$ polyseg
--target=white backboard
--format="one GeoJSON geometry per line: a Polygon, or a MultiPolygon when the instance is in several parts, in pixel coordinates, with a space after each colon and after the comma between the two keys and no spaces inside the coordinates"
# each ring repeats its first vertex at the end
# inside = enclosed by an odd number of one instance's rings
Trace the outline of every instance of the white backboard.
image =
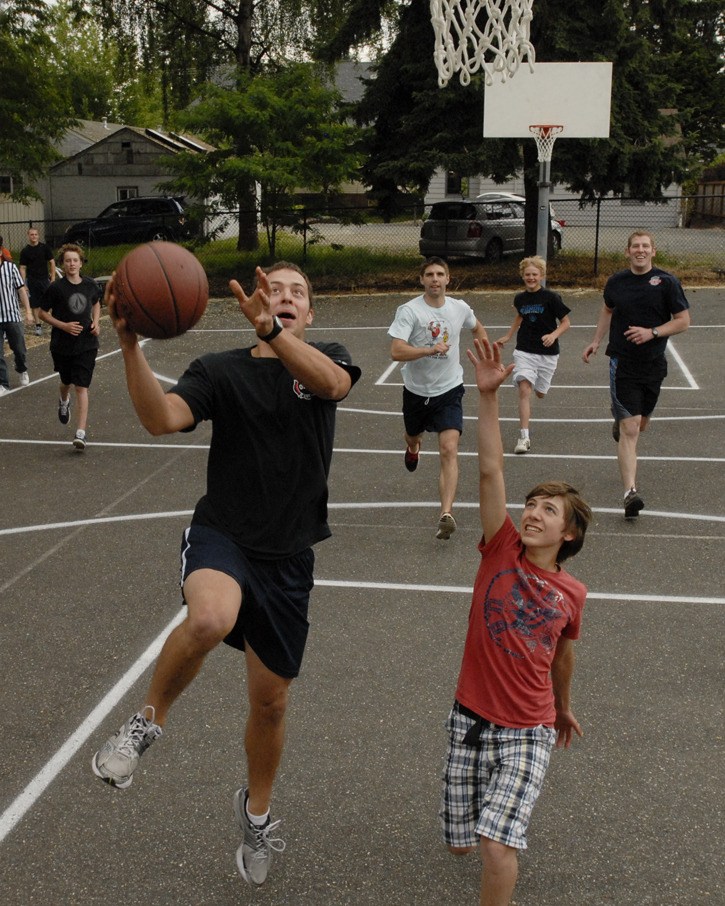
{"type": "Polygon", "coordinates": [[[612,63],[537,63],[532,72],[527,65],[522,65],[515,74],[504,82],[497,79],[485,88],[483,131],[484,137],[522,137],[531,138],[530,125],[562,125],[564,129],[559,138],[586,138],[609,137],[610,127],[612,63]]]}

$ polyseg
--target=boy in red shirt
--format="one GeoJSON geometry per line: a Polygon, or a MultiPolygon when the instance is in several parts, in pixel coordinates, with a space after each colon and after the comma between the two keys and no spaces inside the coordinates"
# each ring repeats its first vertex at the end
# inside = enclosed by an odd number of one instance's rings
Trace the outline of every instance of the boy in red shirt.
{"type": "Polygon", "coordinates": [[[518,851],[526,848],[526,833],[533,806],[539,794],[553,745],[569,747],[574,734],[583,735],[569,704],[574,662],[573,642],[578,636],[587,589],[559,565],[581,549],[592,512],[575,489],[563,482],[553,481],[538,485],[527,495],[519,533],[507,513],[497,391],[515,366],[502,366],[499,347],[475,340],[476,353],[466,353],[474,366],[479,394],[478,436],[480,512],[483,534],[480,544],[481,562],[475,582],[468,629],[454,706],[448,718],[449,745],[444,768],[444,788],[440,814],[444,839],[452,853],[465,854],[479,847],[483,865],[480,902],[485,906],[506,906],[510,904],[518,873],[518,851]]]}

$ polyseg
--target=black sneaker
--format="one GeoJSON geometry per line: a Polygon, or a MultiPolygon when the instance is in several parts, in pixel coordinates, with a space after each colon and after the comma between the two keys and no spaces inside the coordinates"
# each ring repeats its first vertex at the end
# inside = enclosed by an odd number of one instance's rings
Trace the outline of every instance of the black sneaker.
{"type": "Polygon", "coordinates": [[[417,468],[419,461],[419,452],[413,453],[406,447],[405,456],[405,465],[406,469],[410,472],[414,472],[417,468]]]}
{"type": "Polygon", "coordinates": [[[619,421],[615,420],[612,426],[611,432],[613,440],[618,444],[620,439],[620,434],[619,421]]]}
{"type": "Polygon", "coordinates": [[[67,400],[59,399],[58,412],[58,417],[61,424],[68,424],[70,417],[71,403],[69,396],[67,400]]]}
{"type": "Polygon", "coordinates": [[[636,518],[644,506],[644,502],[633,487],[627,494],[624,499],[624,512],[625,518],[630,519],[636,518]]]}

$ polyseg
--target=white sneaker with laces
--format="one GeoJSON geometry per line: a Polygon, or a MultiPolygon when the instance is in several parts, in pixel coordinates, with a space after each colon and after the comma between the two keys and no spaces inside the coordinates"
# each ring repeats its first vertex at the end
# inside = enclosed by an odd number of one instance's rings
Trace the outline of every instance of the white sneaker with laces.
{"type": "Polygon", "coordinates": [[[21,386],[28,386],[29,382],[30,382],[28,370],[20,373],[19,378],[19,382],[21,386]]]}
{"type": "Polygon", "coordinates": [[[513,452],[516,454],[524,454],[530,451],[531,443],[529,438],[520,437],[517,442],[513,452]]]}
{"type": "Polygon", "coordinates": [[[142,711],[135,714],[123,725],[116,734],[110,737],[92,759],[92,769],[95,775],[110,785],[118,789],[126,789],[131,785],[134,771],[138,764],[140,757],[152,743],[163,734],[162,728],[154,723],[155,711],[153,707],[147,705],[142,711]]]}
{"type": "Polygon", "coordinates": [[[269,836],[280,826],[280,820],[270,823],[269,819],[261,828],[253,824],[247,816],[246,809],[248,798],[248,790],[241,788],[235,792],[233,803],[235,817],[244,834],[244,838],[236,853],[236,861],[239,872],[246,882],[259,886],[265,882],[271,864],[273,851],[282,853],[287,845],[282,839],[269,836]]]}

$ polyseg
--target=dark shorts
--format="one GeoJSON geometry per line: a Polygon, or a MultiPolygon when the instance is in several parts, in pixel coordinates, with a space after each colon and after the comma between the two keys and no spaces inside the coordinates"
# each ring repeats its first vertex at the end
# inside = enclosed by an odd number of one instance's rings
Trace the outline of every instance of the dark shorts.
{"type": "Polygon", "coordinates": [[[86,388],[90,387],[94,370],[98,349],[91,349],[71,356],[52,353],[54,369],[59,375],[61,382],[65,385],[73,385],[77,387],[86,388]]]}
{"type": "Polygon", "coordinates": [[[242,604],[235,626],[224,640],[230,646],[243,650],[246,640],[266,667],[281,677],[293,678],[299,675],[309,627],[307,616],[310,593],[313,587],[314,552],[309,548],[290,557],[276,560],[255,559],[248,556],[227,536],[209,527],[195,524],[184,530],[181,547],[181,586],[192,572],[201,568],[217,570],[233,578],[239,584],[242,594],[242,604]]]}
{"type": "Polygon", "coordinates": [[[610,393],[612,414],[616,420],[636,416],[650,417],[657,403],[662,383],[667,373],[667,365],[665,357],[638,367],[613,356],[610,360],[610,393]]]}
{"type": "Polygon", "coordinates": [[[45,292],[51,284],[48,278],[44,279],[40,279],[28,277],[26,281],[26,287],[28,292],[30,303],[32,308],[39,308],[45,292]]]}
{"type": "Polygon", "coordinates": [[[445,430],[454,429],[462,435],[463,427],[463,421],[462,398],[466,389],[462,384],[438,396],[432,397],[422,397],[404,388],[403,395],[403,414],[406,433],[411,437],[416,437],[425,431],[439,433],[445,430]]]}

